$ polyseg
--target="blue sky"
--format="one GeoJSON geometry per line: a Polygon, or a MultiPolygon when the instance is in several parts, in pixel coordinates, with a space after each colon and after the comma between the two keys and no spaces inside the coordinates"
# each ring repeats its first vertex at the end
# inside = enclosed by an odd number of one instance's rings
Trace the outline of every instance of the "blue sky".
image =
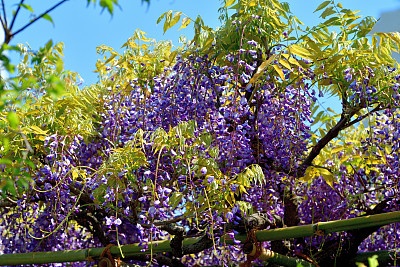
{"type": "MultiPolygon", "coordinates": [[[[149,38],[154,38],[158,40],[172,40],[174,44],[178,45],[178,39],[180,35],[193,36],[193,30],[191,26],[178,32],[179,25],[172,28],[163,36],[162,24],[156,25],[157,18],[166,11],[171,10],[181,11],[193,19],[199,14],[208,26],[215,28],[220,25],[218,10],[221,0],[152,0],[149,7],[146,3],[142,4],[140,0],[118,0],[122,9],[116,8],[112,18],[106,10],[102,12],[99,6],[86,6],[87,0],[70,0],[50,14],[55,22],[54,27],[49,21],[41,20],[14,38],[10,44],[27,43],[35,50],[42,46],[51,38],[54,42],[64,42],[65,68],[77,72],[85,79],[84,85],[88,85],[97,81],[97,76],[94,72],[96,60],[100,58],[96,53],[96,47],[104,44],[119,49],[122,45],[132,34],[138,28],[147,33],[149,38]]],[[[382,12],[400,9],[400,0],[381,0],[377,6],[377,0],[341,0],[343,7],[362,11],[358,14],[365,16],[370,15],[378,18],[382,12]]],[[[307,25],[313,26],[319,22],[318,15],[312,13],[322,1],[306,0],[289,0],[292,12],[307,25]]],[[[35,14],[39,14],[58,1],[52,0],[26,0],[25,3],[33,7],[35,14]]],[[[17,19],[15,29],[24,24],[30,16],[29,12],[23,11],[17,19]]],[[[5,0],[9,17],[15,6],[16,1],[5,0]]],[[[15,55],[11,55],[15,64],[17,59],[15,55]]]]}

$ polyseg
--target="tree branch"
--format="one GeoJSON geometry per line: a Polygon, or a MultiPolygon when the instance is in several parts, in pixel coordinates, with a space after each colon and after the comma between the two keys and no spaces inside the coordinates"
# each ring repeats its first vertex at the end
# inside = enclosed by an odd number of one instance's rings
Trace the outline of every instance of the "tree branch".
{"type": "Polygon", "coordinates": [[[379,105],[371,111],[366,114],[363,115],[355,119],[347,124],[346,124],[345,128],[349,127],[361,121],[367,117],[371,114],[376,112],[381,111],[387,108],[386,106],[384,107],[382,107],[379,105]]]}
{"type": "Polygon", "coordinates": [[[8,26],[5,8],[4,0],[2,0],[3,17],[0,16],[0,20],[5,34],[5,38],[7,36],[8,26]]]}
{"type": "Polygon", "coordinates": [[[17,16],[20,10],[21,6],[25,0],[21,0],[19,5],[18,6],[16,11],[14,15],[13,16],[9,30],[11,31],[15,22],[17,16]]]}
{"type": "Polygon", "coordinates": [[[174,235],[170,243],[170,248],[171,246],[173,256],[181,258],[184,254],[183,253],[183,241],[186,235],[185,227],[169,224],[168,225],[164,225],[160,227],[158,227],[162,230],[167,231],[170,235],[174,235]]]}
{"type": "Polygon", "coordinates": [[[77,223],[83,227],[84,227],[90,231],[93,235],[94,236],[98,238],[100,242],[103,246],[107,246],[110,242],[110,238],[106,236],[105,232],[102,227],[102,224],[94,214],[88,213],[84,210],[74,215],[73,216],[77,223]]]}
{"type": "Polygon", "coordinates": [[[8,25],[7,19],[5,6],[4,1],[5,0],[1,0],[2,2],[3,13],[5,26],[7,27],[8,25]]]}
{"type": "Polygon", "coordinates": [[[18,204],[17,205],[17,201],[14,200],[9,197],[8,198],[7,196],[6,201],[0,201],[0,208],[16,207],[18,204]]]}
{"type": "Polygon", "coordinates": [[[47,10],[43,13],[28,23],[14,33],[11,33],[10,39],[12,38],[16,35],[24,30],[28,27],[30,26],[45,15],[52,11],[58,7],[62,4],[70,0],[63,0],[61,1],[52,7],[47,10]]]}
{"type": "Polygon", "coordinates": [[[199,241],[191,245],[189,245],[183,246],[183,255],[192,254],[196,254],[213,246],[213,240],[209,238],[207,234],[205,234],[199,241]]]}
{"type": "Polygon", "coordinates": [[[0,15],[0,21],[5,34],[5,38],[6,40],[7,32],[8,30],[6,25],[2,17],[0,15]]]}
{"type": "MultiPolygon", "coordinates": [[[[326,242],[326,243],[321,252],[314,255],[320,264],[320,266],[333,266],[334,262],[339,266],[348,266],[347,264],[349,260],[355,257],[357,253],[359,245],[374,232],[378,231],[381,226],[375,226],[371,227],[347,231],[347,235],[344,241],[339,236],[337,239],[326,242]],[[332,255],[336,255],[339,250],[341,254],[336,256],[335,260],[333,260],[332,255]]],[[[385,213],[385,211],[388,207],[388,202],[394,198],[390,197],[384,200],[378,204],[364,215],[359,217],[378,214],[385,213]]]]}
{"type": "Polygon", "coordinates": [[[340,121],[332,128],[331,128],[325,136],[321,138],[318,142],[312,149],[310,153],[300,166],[298,176],[302,176],[303,173],[305,169],[309,166],[311,166],[312,162],[319,154],[324,147],[333,139],[338,136],[339,132],[347,127],[349,121],[352,116],[358,111],[353,110],[348,114],[342,114],[340,121]]]}

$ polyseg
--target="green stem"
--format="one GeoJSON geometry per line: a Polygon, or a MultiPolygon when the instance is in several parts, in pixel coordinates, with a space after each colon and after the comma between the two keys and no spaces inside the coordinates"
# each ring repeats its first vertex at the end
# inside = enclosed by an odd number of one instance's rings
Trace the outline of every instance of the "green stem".
{"type": "MultiPolygon", "coordinates": [[[[349,219],[334,221],[323,222],[312,224],[267,230],[257,231],[256,236],[258,241],[269,241],[312,236],[316,234],[326,234],[336,232],[348,231],[362,228],[382,226],[400,221],[400,210],[395,212],[392,212],[374,215],[365,216],[349,219]]],[[[236,239],[242,241],[246,241],[246,235],[242,235],[240,236],[235,236],[236,239]]],[[[229,240],[226,241],[229,245],[229,240]]]]}
{"type": "MultiPolygon", "coordinates": [[[[258,241],[266,241],[279,240],[312,236],[316,234],[326,234],[334,232],[347,231],[361,228],[382,226],[400,221],[400,211],[392,212],[355,218],[336,221],[323,222],[309,225],[296,226],[284,228],[258,231],[255,233],[258,241]]],[[[86,261],[99,258],[105,248],[90,248],[86,249],[63,251],[39,252],[12,254],[6,254],[0,255],[0,266],[8,265],[37,264],[42,264],[66,262],[86,261]]],[[[115,246],[111,247],[110,252],[115,257],[121,257],[121,252],[127,257],[137,255],[168,252],[172,251],[169,240],[153,241],[149,246],[150,248],[145,251],[141,251],[142,247],[137,244],[125,245],[119,247],[115,246]]],[[[183,246],[191,245],[199,241],[202,238],[188,238],[183,241],[183,246]]],[[[227,244],[233,244],[233,240],[224,237],[220,239],[227,244]]],[[[245,235],[238,235],[234,237],[242,242],[246,240],[245,235]]],[[[275,260],[284,259],[278,253],[275,260]]]]}

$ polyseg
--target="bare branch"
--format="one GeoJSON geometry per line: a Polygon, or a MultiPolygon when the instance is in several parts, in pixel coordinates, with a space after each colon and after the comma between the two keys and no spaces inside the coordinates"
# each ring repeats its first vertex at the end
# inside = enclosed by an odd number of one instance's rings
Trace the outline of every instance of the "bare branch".
{"type": "Polygon", "coordinates": [[[7,29],[8,31],[7,26],[4,21],[1,15],[0,17],[0,21],[2,25],[2,27],[4,31],[5,35],[7,35],[7,29]]]}
{"type": "Polygon", "coordinates": [[[21,0],[19,5],[18,6],[16,11],[13,16],[9,30],[11,31],[15,22],[17,16],[20,10],[21,6],[25,0],[21,0]]]}
{"type": "Polygon", "coordinates": [[[1,0],[2,4],[3,14],[5,26],[8,27],[7,17],[6,15],[6,11],[5,7],[4,0],[1,0]]]}
{"type": "Polygon", "coordinates": [[[69,0],[62,0],[52,7],[47,10],[37,17],[25,25],[14,33],[11,33],[11,37],[10,39],[30,26],[38,20],[58,7],[69,0]]]}

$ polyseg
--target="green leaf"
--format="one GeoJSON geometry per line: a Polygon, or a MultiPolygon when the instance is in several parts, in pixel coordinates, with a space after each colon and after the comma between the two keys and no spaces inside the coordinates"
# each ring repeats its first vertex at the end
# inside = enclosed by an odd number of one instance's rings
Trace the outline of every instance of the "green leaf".
{"type": "Polygon", "coordinates": [[[100,0],[100,6],[104,7],[102,8],[107,8],[107,9],[112,16],[113,12],[113,4],[114,4],[112,0],[100,0]]]}
{"type": "Polygon", "coordinates": [[[209,155],[215,159],[217,159],[219,155],[219,148],[217,147],[212,147],[208,152],[209,155]]]}
{"type": "Polygon", "coordinates": [[[12,161],[9,159],[4,158],[0,158],[0,164],[12,165],[12,161]]]}
{"type": "Polygon", "coordinates": [[[329,4],[332,2],[330,1],[323,1],[325,2],[321,3],[313,13],[314,13],[324,8],[329,4]]]}
{"type": "Polygon", "coordinates": [[[245,214],[252,214],[253,212],[253,205],[251,203],[243,201],[237,201],[235,204],[239,207],[239,211],[240,210],[245,214]]]}
{"type": "Polygon", "coordinates": [[[357,37],[361,38],[362,37],[366,37],[364,36],[370,32],[377,21],[375,18],[369,16],[369,17],[364,18],[360,23],[358,27],[359,29],[359,31],[357,33],[357,37]]]}
{"type": "Polygon", "coordinates": [[[335,114],[336,115],[338,114],[330,108],[328,106],[327,110],[335,114]]]}
{"type": "MultiPolygon", "coordinates": [[[[3,194],[4,197],[7,193],[9,193],[14,196],[17,193],[14,185],[14,180],[12,179],[6,179],[5,184],[1,190],[3,194]]],[[[3,182],[2,184],[4,184],[3,182]]]]}
{"type": "Polygon", "coordinates": [[[172,209],[174,209],[178,206],[181,201],[183,197],[183,194],[178,192],[174,192],[170,198],[169,199],[169,205],[173,206],[172,207],[172,209]]]}
{"type": "Polygon", "coordinates": [[[33,13],[34,12],[33,8],[29,5],[25,4],[20,4],[20,6],[28,10],[33,13]]]}
{"type": "Polygon", "coordinates": [[[3,141],[0,143],[1,144],[3,149],[4,149],[3,152],[4,153],[8,151],[10,147],[10,142],[9,138],[5,137],[1,140],[3,141]]]}
{"type": "Polygon", "coordinates": [[[375,267],[379,266],[379,263],[377,259],[378,259],[378,255],[374,255],[374,256],[368,258],[368,261],[369,267],[375,267]]]}
{"type": "Polygon", "coordinates": [[[157,19],[157,24],[161,22],[161,21],[165,16],[168,12],[169,11],[165,12],[157,19]]]}
{"type": "Polygon", "coordinates": [[[45,50],[47,51],[51,50],[49,49],[53,46],[53,42],[51,39],[46,43],[45,48],[45,50]]]}
{"type": "Polygon", "coordinates": [[[329,16],[336,13],[336,11],[332,9],[335,7],[329,7],[327,8],[326,8],[322,14],[319,16],[322,17],[324,19],[328,16],[329,16]]]}
{"type": "Polygon", "coordinates": [[[45,19],[49,21],[54,25],[54,23],[50,15],[46,14],[45,14],[41,17],[44,19],[45,19]]]}
{"type": "Polygon", "coordinates": [[[331,17],[331,18],[324,22],[323,24],[327,26],[336,25],[340,25],[340,21],[339,17],[331,17]]]}
{"type": "Polygon", "coordinates": [[[7,119],[9,123],[12,128],[16,128],[19,124],[19,122],[20,122],[18,117],[16,113],[12,111],[10,111],[7,116],[7,119]]]}
{"type": "Polygon", "coordinates": [[[2,43],[1,50],[15,50],[13,51],[21,52],[21,51],[20,47],[16,46],[12,46],[4,43],[3,45],[2,43]]]}
{"type": "Polygon", "coordinates": [[[195,21],[195,26],[194,24],[195,32],[195,37],[194,37],[195,39],[198,38],[199,35],[202,27],[204,24],[204,23],[200,15],[198,15],[195,21]]]}
{"type": "Polygon", "coordinates": [[[247,167],[246,167],[244,171],[238,175],[238,182],[245,186],[249,186],[250,181],[251,182],[262,185],[265,181],[265,177],[261,167],[256,164],[254,164],[247,167]]]}
{"type": "Polygon", "coordinates": [[[324,113],[324,111],[320,111],[314,119],[314,120],[311,124],[310,126],[312,126],[319,122],[321,118],[321,117],[324,113]]]}
{"type": "Polygon", "coordinates": [[[197,138],[196,143],[200,145],[202,145],[206,147],[209,147],[211,145],[212,139],[212,138],[211,134],[207,133],[203,133],[205,134],[202,134],[198,137],[197,138]]]}

